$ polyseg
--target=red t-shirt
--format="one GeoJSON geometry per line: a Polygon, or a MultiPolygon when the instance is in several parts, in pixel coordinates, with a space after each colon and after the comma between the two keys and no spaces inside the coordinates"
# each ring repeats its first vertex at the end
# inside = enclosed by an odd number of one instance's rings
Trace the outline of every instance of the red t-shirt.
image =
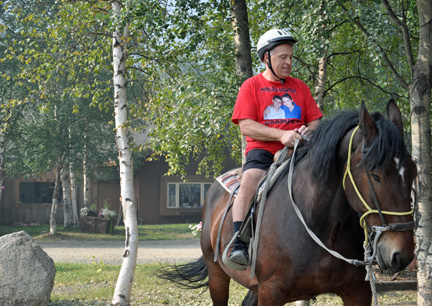
{"type": "MultiPolygon", "coordinates": [[[[311,94],[310,90],[306,84],[300,80],[292,77],[288,77],[283,85],[279,82],[268,81],[261,73],[246,80],[242,85],[238,94],[232,117],[232,122],[238,124],[239,119],[251,119],[267,126],[284,130],[292,130],[322,117],[321,113],[311,94]],[[285,93],[290,96],[293,103],[289,108],[283,104],[278,109],[278,101],[287,101],[285,97],[282,99],[285,93]]],[[[255,140],[246,136],[247,145],[246,150],[246,154],[252,149],[264,149],[274,154],[285,146],[278,141],[271,141],[267,142],[255,140]]]]}

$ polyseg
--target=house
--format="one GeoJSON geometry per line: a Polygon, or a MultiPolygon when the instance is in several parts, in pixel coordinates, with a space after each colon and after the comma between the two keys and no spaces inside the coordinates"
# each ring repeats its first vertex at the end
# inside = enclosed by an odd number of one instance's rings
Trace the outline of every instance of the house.
{"type": "MultiPolygon", "coordinates": [[[[144,224],[191,223],[198,223],[201,219],[201,212],[205,194],[209,187],[214,182],[214,178],[206,178],[205,176],[193,175],[188,176],[186,183],[177,176],[165,176],[168,170],[168,164],[162,160],[154,160],[145,162],[134,174],[134,181],[135,201],[139,223],[144,224]]],[[[49,223],[51,204],[55,178],[53,173],[46,174],[28,179],[4,180],[0,205],[0,224],[28,223],[37,222],[43,224],[49,223]]],[[[90,187],[91,203],[96,205],[97,210],[104,208],[106,203],[111,209],[121,213],[120,188],[118,170],[113,169],[113,179],[108,180],[100,178],[92,182],[90,187]]],[[[63,224],[63,206],[59,205],[56,219],[59,224],[63,224]]],[[[82,185],[77,194],[79,208],[84,207],[82,185]]],[[[225,165],[224,171],[238,166],[230,158],[225,165]]],[[[192,163],[187,169],[187,173],[196,173],[197,165],[192,163]]]]}

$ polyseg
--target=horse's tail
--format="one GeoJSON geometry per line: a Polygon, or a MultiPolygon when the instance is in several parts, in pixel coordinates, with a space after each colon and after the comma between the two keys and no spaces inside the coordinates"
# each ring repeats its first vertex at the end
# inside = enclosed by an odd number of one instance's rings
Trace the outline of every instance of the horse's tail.
{"type": "Polygon", "coordinates": [[[175,264],[167,267],[163,267],[158,271],[157,276],[163,279],[168,280],[174,283],[179,287],[189,289],[208,288],[209,284],[208,279],[208,271],[206,266],[204,262],[203,255],[199,259],[194,262],[178,265],[175,264]]]}

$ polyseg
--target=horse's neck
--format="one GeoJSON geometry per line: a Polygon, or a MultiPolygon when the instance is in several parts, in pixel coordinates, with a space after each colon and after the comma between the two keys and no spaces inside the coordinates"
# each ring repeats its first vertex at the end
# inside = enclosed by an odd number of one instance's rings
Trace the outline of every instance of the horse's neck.
{"type": "Polygon", "coordinates": [[[294,197],[299,200],[299,204],[306,207],[306,217],[312,226],[316,225],[321,230],[327,229],[332,227],[334,223],[338,222],[346,217],[352,210],[347,201],[342,185],[342,179],[343,173],[339,173],[333,177],[334,179],[324,182],[315,182],[308,174],[308,162],[306,159],[304,163],[300,163],[296,171],[303,172],[301,175],[303,179],[294,181],[296,193],[294,197]]]}

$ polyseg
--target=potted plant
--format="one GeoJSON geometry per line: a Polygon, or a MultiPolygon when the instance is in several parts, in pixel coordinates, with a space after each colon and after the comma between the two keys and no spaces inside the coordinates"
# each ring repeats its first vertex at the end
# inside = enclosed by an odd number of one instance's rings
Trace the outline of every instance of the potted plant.
{"type": "Polygon", "coordinates": [[[115,220],[117,216],[117,214],[115,211],[108,209],[109,205],[106,201],[105,203],[105,207],[104,208],[100,210],[99,215],[100,216],[109,220],[108,233],[112,234],[115,226],[115,220]]]}
{"type": "Polygon", "coordinates": [[[114,220],[118,214],[114,211],[109,209],[109,204],[105,201],[105,207],[98,212],[97,213],[96,207],[94,204],[89,207],[85,207],[81,208],[80,212],[81,218],[81,231],[89,233],[100,233],[105,234],[109,233],[112,234],[114,227],[114,220]]]}

